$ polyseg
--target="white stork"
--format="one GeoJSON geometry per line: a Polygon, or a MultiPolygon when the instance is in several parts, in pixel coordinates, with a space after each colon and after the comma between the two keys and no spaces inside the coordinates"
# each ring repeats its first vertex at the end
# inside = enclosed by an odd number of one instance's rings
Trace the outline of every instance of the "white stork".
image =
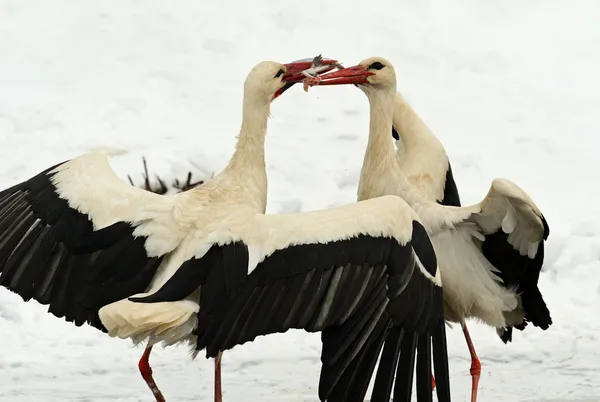
{"type": "Polygon", "coordinates": [[[443,147],[404,99],[396,91],[396,78],[394,69],[390,62],[382,58],[369,58],[353,67],[320,76],[311,83],[321,85],[355,84],[368,96],[371,114],[369,138],[360,178],[358,200],[364,200],[391,194],[400,195],[418,213],[434,245],[444,282],[445,315],[448,320],[461,324],[471,355],[472,401],[476,400],[481,366],[464,320],[473,317],[497,329],[498,334],[505,343],[511,340],[513,327],[523,330],[528,322],[545,330],[552,324],[549,311],[537,284],[544,258],[544,243],[549,233],[549,227],[540,210],[526,193],[514,183],[505,179],[494,179],[487,195],[480,203],[467,207],[460,207],[460,202],[447,157],[443,147]],[[396,156],[390,136],[390,131],[402,140],[396,156]]]}
{"type": "MultiPolygon", "coordinates": [[[[89,231],[107,228],[94,234],[95,238],[90,246],[94,251],[104,250],[103,255],[112,258],[107,245],[100,244],[103,232],[109,245],[121,241],[122,245],[110,252],[128,251],[131,255],[129,263],[132,277],[124,294],[109,294],[85,308],[68,310],[69,306],[63,306],[56,295],[50,300],[50,294],[34,293],[34,283],[15,283],[24,279],[4,266],[0,283],[20,294],[26,300],[33,298],[44,304],[50,304],[50,312],[80,325],[85,321],[102,330],[108,329],[112,336],[128,337],[122,333],[115,333],[120,328],[113,323],[107,326],[100,319],[119,304],[100,308],[136,292],[146,290],[152,278],[153,284],[161,280],[160,272],[167,268],[172,254],[176,247],[167,244],[151,246],[152,239],[160,235],[176,243],[180,241],[177,228],[158,223],[161,215],[145,217],[148,209],[152,211],[157,200],[155,196],[147,194],[127,185],[118,179],[102,155],[91,153],[48,169],[36,177],[1,193],[5,199],[12,202],[17,194],[33,196],[39,191],[48,193],[47,189],[32,187],[41,180],[52,189],[52,198],[47,198],[38,205],[42,210],[34,210],[30,217],[36,225],[39,218],[47,222],[47,232],[67,231],[77,238],[87,235],[89,231]],[[141,221],[155,227],[154,236],[148,236],[148,243],[140,235],[144,228],[138,227],[133,240],[129,238],[132,233],[109,233],[115,230],[112,225],[118,223],[124,232],[131,232],[141,221]],[[44,217],[51,202],[60,202],[65,212],[57,211],[58,217],[44,217]],[[70,230],[68,221],[54,221],[61,216],[63,220],[70,214],[79,223],[79,227],[70,230]],[[149,259],[156,265],[147,266],[138,264],[150,264],[149,259]],[[160,264],[159,275],[153,278],[160,264]]],[[[305,78],[301,72],[310,67],[312,63],[306,59],[282,66],[276,63],[260,64],[250,73],[245,84],[243,120],[237,150],[229,165],[217,180],[212,181],[213,189],[229,189],[227,181],[244,171],[235,184],[243,183],[250,172],[252,176],[245,189],[241,185],[238,192],[244,192],[245,204],[264,214],[266,206],[266,173],[264,167],[264,151],[256,154],[257,149],[261,151],[265,133],[270,102],[294,84],[305,78]],[[270,74],[272,69],[274,73],[265,80],[265,75],[270,74]],[[267,96],[269,103],[262,101],[267,96]]],[[[153,344],[169,338],[173,343],[185,338],[186,328],[194,322],[192,317],[181,327],[182,335],[166,333],[150,342],[139,363],[140,371],[158,400],[164,399],[154,382],[148,360],[153,344]]],[[[175,209],[175,200],[171,197],[160,200],[164,207],[164,216],[170,219],[175,209]]],[[[1,216],[7,228],[14,224],[12,215],[1,216]]],[[[68,243],[58,235],[59,246],[52,247],[68,248],[68,243]]],[[[4,234],[6,241],[18,239],[20,231],[9,236],[4,234]]],[[[138,342],[145,338],[145,334],[137,335],[132,333],[130,337],[138,342]]],[[[61,272],[40,273],[48,276],[48,282],[61,272]]],[[[7,243],[3,252],[11,253],[11,243],[7,243]]],[[[217,360],[214,373],[219,376],[220,365],[217,360]]],[[[7,204],[5,208],[13,208],[17,205],[7,204]]],[[[324,63],[335,63],[333,59],[324,63]]],[[[20,208],[28,208],[25,203],[20,208]]],[[[25,277],[30,281],[35,278],[25,277]]]]}
{"type": "MultiPolygon", "coordinates": [[[[32,299],[49,306],[49,312],[79,326],[87,323],[116,337],[149,342],[139,365],[157,400],[165,400],[151,377],[148,359],[152,346],[162,341],[166,346],[187,340],[196,352],[206,347],[208,357],[215,357],[215,376],[218,380],[220,352],[261,335],[297,328],[323,332],[322,370],[319,391],[322,401],[345,391],[336,385],[380,338],[386,324],[421,332],[439,327],[443,319],[441,280],[433,247],[415,212],[399,197],[389,196],[326,210],[294,214],[265,215],[267,182],[264,155],[264,144],[271,101],[305,76],[300,73],[312,63],[303,61],[285,65],[264,61],[252,69],[244,85],[243,120],[234,154],[224,171],[203,185],[175,195],[159,195],[129,185],[116,176],[104,155],[91,153],[60,163],[17,185],[0,192],[0,284],[28,300],[32,299]],[[383,314],[391,318],[378,326],[383,314]]],[[[216,385],[215,399],[221,400],[220,387],[216,385]]]]}

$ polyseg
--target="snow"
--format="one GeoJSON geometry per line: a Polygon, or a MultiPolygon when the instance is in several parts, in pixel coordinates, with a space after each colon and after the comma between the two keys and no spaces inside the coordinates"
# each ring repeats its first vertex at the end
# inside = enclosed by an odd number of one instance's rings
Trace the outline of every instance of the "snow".
{"type": "MultiPolygon", "coordinates": [[[[483,368],[479,394],[482,401],[600,401],[600,326],[594,306],[600,306],[600,219],[596,214],[599,189],[595,182],[600,171],[598,131],[600,51],[600,7],[595,0],[545,0],[486,2],[474,0],[372,0],[364,4],[256,2],[144,2],[137,0],[74,1],[4,0],[0,3],[0,188],[7,187],[61,161],[97,147],[114,153],[110,164],[125,179],[128,173],[140,184],[143,154],[148,160],[150,171],[171,180],[192,171],[195,179],[206,178],[223,167],[232,151],[240,120],[242,84],[251,67],[265,58],[285,62],[322,54],[350,65],[375,54],[389,58],[397,68],[399,88],[446,146],[464,204],[481,200],[494,177],[512,178],[530,194],[547,217],[551,230],[541,287],[555,322],[547,332],[533,327],[515,334],[513,344],[503,345],[492,328],[471,322],[470,327],[483,368]]],[[[57,401],[149,401],[152,396],[136,370],[142,350],[125,341],[110,339],[87,326],[79,328],[47,314],[45,308],[0,288],[0,401],[20,402],[57,401]]],[[[366,97],[353,87],[316,88],[305,94],[298,85],[273,104],[267,144],[270,213],[302,211],[353,202],[367,134],[368,110],[366,97]]],[[[224,399],[249,401],[317,401],[320,335],[294,331],[262,338],[225,353],[223,360],[224,399]]],[[[151,360],[156,378],[168,401],[212,401],[212,360],[189,360],[186,348],[156,349],[151,360]]],[[[453,401],[465,401],[470,393],[469,356],[460,329],[454,327],[448,334],[453,401]]]]}

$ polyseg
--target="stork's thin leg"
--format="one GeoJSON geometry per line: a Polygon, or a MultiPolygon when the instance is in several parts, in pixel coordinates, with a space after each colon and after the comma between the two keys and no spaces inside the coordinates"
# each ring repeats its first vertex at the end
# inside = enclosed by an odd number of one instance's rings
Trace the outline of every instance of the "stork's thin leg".
{"type": "Polygon", "coordinates": [[[222,352],[219,352],[215,359],[214,368],[214,402],[222,402],[221,376],[221,362],[222,352]]]}
{"type": "Polygon", "coordinates": [[[147,346],[138,364],[139,369],[142,376],[145,381],[152,392],[157,402],[166,402],[162,394],[158,388],[152,376],[152,370],[149,363],[149,357],[153,346],[147,346]]]}
{"type": "Polygon", "coordinates": [[[471,364],[470,373],[472,377],[472,387],[471,402],[476,402],[477,398],[477,394],[479,381],[481,372],[481,364],[479,360],[475,351],[474,346],[465,322],[461,320],[461,324],[463,331],[469,350],[471,357],[471,364]]]}

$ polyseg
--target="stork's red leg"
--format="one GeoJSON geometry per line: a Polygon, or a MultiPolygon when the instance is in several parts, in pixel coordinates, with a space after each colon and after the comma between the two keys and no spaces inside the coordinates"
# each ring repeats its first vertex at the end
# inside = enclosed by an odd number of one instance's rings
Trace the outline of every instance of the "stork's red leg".
{"type": "Polygon", "coordinates": [[[214,398],[215,402],[222,402],[221,377],[221,362],[222,352],[219,352],[215,359],[214,368],[214,398]]]}
{"type": "Polygon", "coordinates": [[[140,360],[138,364],[139,369],[142,376],[145,381],[152,392],[157,402],[166,402],[162,394],[158,388],[152,376],[152,370],[149,363],[149,357],[153,346],[148,346],[145,351],[140,360]]]}
{"type": "Polygon", "coordinates": [[[476,402],[477,398],[477,394],[479,381],[481,372],[481,364],[475,351],[473,343],[466,325],[464,321],[462,321],[461,324],[463,331],[469,350],[471,357],[471,364],[470,373],[472,377],[472,387],[471,402],[476,402]]]}

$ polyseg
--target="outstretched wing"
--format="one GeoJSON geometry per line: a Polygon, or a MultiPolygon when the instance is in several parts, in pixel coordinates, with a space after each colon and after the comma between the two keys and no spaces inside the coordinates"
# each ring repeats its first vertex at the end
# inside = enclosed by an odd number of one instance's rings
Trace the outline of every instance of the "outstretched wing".
{"type": "Polygon", "coordinates": [[[544,244],[549,235],[549,227],[542,213],[528,195],[514,183],[505,179],[496,179],[492,183],[489,193],[481,203],[481,212],[472,218],[484,229],[485,239],[481,246],[484,256],[500,271],[499,276],[503,281],[505,286],[515,288],[521,299],[520,304],[524,314],[524,322],[518,317],[514,319],[508,318],[509,325],[507,329],[498,330],[499,336],[505,343],[512,340],[512,327],[523,330],[528,322],[545,330],[552,324],[550,313],[538,287],[539,276],[544,262],[544,244]]]}
{"type": "MultiPolygon", "coordinates": [[[[378,359],[381,355],[377,371],[377,375],[370,400],[375,401],[390,400],[393,385],[393,401],[410,400],[412,394],[413,372],[415,365],[415,355],[418,344],[417,367],[417,392],[419,400],[431,400],[432,390],[431,380],[432,336],[434,345],[433,358],[438,386],[437,390],[439,401],[449,401],[449,378],[445,340],[442,290],[435,287],[431,301],[433,312],[426,320],[421,320],[420,325],[411,325],[408,321],[398,326],[388,314],[381,318],[378,327],[387,321],[387,328],[376,333],[377,337],[369,344],[362,348],[362,352],[355,358],[337,383],[330,383],[334,387],[326,400],[330,402],[363,402],[378,359]]],[[[415,222],[410,243],[419,259],[432,269],[436,266],[435,253],[424,228],[415,222]]],[[[394,307],[408,307],[414,318],[419,315],[418,301],[426,295],[428,290],[417,292],[419,276],[414,276],[404,292],[398,298],[391,300],[387,310],[393,311],[394,307]]],[[[330,348],[335,351],[335,344],[330,348]]],[[[324,342],[324,352],[327,346],[324,342]]]]}
{"type": "Polygon", "coordinates": [[[499,335],[505,343],[511,340],[513,326],[522,331],[529,321],[543,329],[547,329],[552,323],[549,311],[538,287],[538,281],[544,258],[544,243],[549,235],[549,227],[545,218],[533,201],[518,185],[506,179],[494,179],[486,197],[478,204],[457,210],[471,210],[472,214],[463,223],[475,223],[482,233],[481,239],[481,249],[484,255],[493,266],[499,270],[498,274],[506,288],[515,288],[521,299],[519,309],[523,311],[524,315],[507,316],[508,328],[499,330],[499,335]]]}
{"type": "Polygon", "coordinates": [[[92,153],[84,155],[49,168],[32,178],[0,192],[0,284],[19,295],[26,301],[32,299],[49,306],[49,312],[79,325],[87,322],[98,329],[105,330],[97,316],[98,309],[107,304],[145,290],[154,275],[163,255],[173,250],[185,234],[174,219],[172,212],[178,196],[162,196],[128,185],[116,176],[104,155],[92,153]]]}
{"type": "Polygon", "coordinates": [[[490,235],[501,230],[508,235],[507,240],[510,245],[523,256],[527,256],[531,259],[535,258],[540,244],[549,236],[549,229],[544,217],[539,209],[527,194],[513,182],[505,179],[494,179],[488,193],[483,201],[479,203],[479,212],[472,215],[470,219],[475,222],[482,228],[485,235],[490,235]]]}
{"type": "Polygon", "coordinates": [[[209,317],[199,315],[198,349],[206,348],[208,357],[215,357],[218,352],[252,340],[257,336],[284,332],[291,328],[301,328],[311,332],[321,331],[323,344],[321,376],[319,390],[321,400],[327,399],[353,361],[376,347],[391,325],[414,331],[434,330],[443,315],[441,284],[433,248],[425,231],[407,205],[397,197],[380,198],[329,210],[287,215],[264,216],[271,249],[250,274],[239,290],[210,304],[200,301],[204,310],[215,312],[209,317]]]}

